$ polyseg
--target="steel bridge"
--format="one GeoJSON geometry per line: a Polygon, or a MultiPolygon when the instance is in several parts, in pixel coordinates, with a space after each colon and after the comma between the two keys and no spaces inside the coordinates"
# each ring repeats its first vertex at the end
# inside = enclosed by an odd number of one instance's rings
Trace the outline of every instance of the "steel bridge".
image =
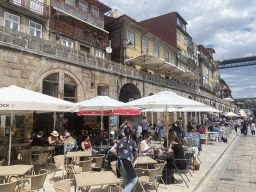
{"type": "Polygon", "coordinates": [[[225,69],[230,68],[241,67],[253,65],[256,65],[256,56],[251,56],[253,57],[236,58],[238,59],[225,60],[221,62],[220,61],[219,69],[225,69]]]}

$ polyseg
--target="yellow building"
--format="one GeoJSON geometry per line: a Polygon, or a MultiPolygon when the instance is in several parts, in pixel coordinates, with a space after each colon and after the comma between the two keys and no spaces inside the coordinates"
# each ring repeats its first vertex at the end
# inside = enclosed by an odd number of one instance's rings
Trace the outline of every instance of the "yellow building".
{"type": "MultiPolygon", "coordinates": [[[[145,53],[149,53],[153,55],[158,58],[162,59],[164,61],[172,64],[177,65],[177,56],[179,49],[175,46],[168,43],[152,32],[144,27],[136,21],[125,15],[124,15],[117,18],[109,17],[107,19],[105,27],[110,33],[111,44],[113,49],[112,56],[112,60],[118,62],[128,65],[132,65],[126,60],[139,56],[145,53]]],[[[156,71],[148,71],[152,73],[157,73],[157,69],[156,71]]]]}

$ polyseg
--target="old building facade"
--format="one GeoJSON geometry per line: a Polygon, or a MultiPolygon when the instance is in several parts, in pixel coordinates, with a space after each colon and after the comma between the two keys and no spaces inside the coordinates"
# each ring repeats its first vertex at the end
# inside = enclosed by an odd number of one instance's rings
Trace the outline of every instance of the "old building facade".
{"type": "Polygon", "coordinates": [[[73,102],[77,102],[94,97],[98,95],[107,95],[115,99],[126,102],[131,99],[135,99],[162,91],[172,91],[185,97],[193,99],[225,111],[234,111],[235,107],[228,102],[222,100],[212,94],[207,93],[206,91],[197,89],[194,83],[174,82],[169,78],[165,78],[164,75],[157,76],[153,73],[145,72],[138,68],[130,67],[123,64],[130,57],[135,57],[144,52],[148,52],[154,55],[158,53],[158,57],[173,64],[177,64],[178,48],[174,45],[165,41],[153,33],[147,31],[136,22],[127,17],[122,18],[130,25],[125,25],[125,37],[119,48],[124,50],[118,59],[114,54],[117,42],[113,41],[112,45],[113,51],[112,55],[106,52],[106,47],[110,46],[109,35],[112,31],[107,31],[104,27],[103,14],[111,9],[98,1],[80,1],[65,0],[41,1],[33,0],[36,4],[30,3],[22,4],[26,1],[13,0],[11,1],[0,1],[0,87],[15,85],[67,100],[73,102]],[[128,40],[133,41],[129,46],[128,40]],[[114,61],[110,61],[111,56],[114,61]]]}

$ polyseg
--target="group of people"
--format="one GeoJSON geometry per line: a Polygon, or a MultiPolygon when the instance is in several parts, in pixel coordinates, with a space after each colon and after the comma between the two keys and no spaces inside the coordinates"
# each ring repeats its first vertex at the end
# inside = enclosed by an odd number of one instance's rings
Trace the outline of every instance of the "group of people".
{"type": "Polygon", "coordinates": [[[238,133],[237,129],[240,127],[241,133],[242,134],[244,134],[244,136],[247,136],[248,131],[248,127],[250,128],[252,136],[256,135],[255,134],[255,131],[256,129],[254,120],[252,118],[246,119],[243,120],[239,118],[239,119],[236,120],[234,126],[236,133],[238,133]]]}

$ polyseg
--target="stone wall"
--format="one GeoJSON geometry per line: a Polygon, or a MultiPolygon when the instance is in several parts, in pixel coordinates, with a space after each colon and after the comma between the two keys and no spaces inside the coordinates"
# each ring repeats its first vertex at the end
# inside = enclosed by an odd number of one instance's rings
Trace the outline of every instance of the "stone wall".
{"type": "MultiPolygon", "coordinates": [[[[42,92],[42,82],[44,78],[53,73],[59,73],[59,82],[64,82],[64,76],[65,74],[72,78],[77,84],[77,101],[80,101],[97,96],[97,84],[105,84],[109,86],[109,96],[115,99],[118,99],[121,88],[128,83],[132,83],[137,87],[141,94],[141,96],[147,96],[152,93],[154,94],[161,91],[170,90],[175,92],[180,95],[187,97],[190,96],[200,101],[208,101],[217,102],[218,99],[211,96],[202,96],[204,93],[196,94],[195,88],[181,84],[175,84],[169,80],[152,75],[108,60],[103,60],[92,55],[63,46],[46,40],[31,36],[27,34],[16,31],[0,26],[0,87],[4,86],[15,85],[37,91],[42,92]]],[[[63,93],[64,87],[64,83],[59,83],[58,91],[63,93]]],[[[223,102],[221,104],[227,107],[231,107],[223,102]]]]}

